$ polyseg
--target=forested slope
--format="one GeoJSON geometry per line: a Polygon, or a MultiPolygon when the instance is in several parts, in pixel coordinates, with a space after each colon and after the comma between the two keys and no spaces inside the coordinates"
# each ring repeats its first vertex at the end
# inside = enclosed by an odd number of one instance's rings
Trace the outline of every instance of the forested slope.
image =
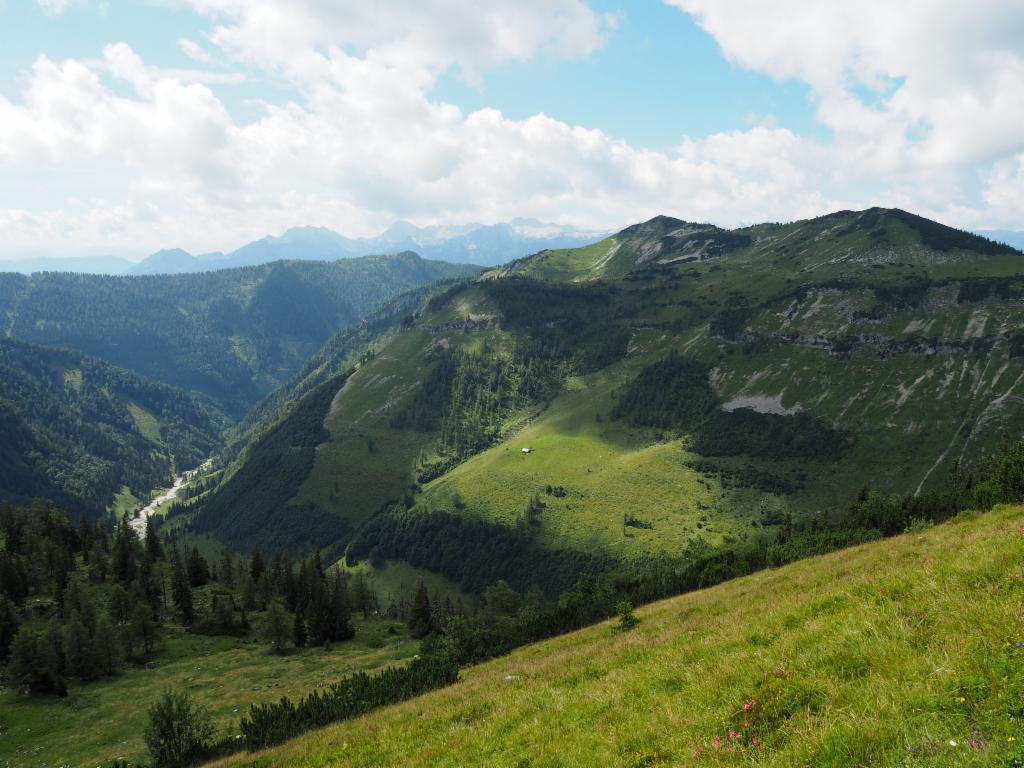
{"type": "Polygon", "coordinates": [[[50,349],[0,338],[0,478],[0,499],[18,502],[41,496],[62,504],[72,513],[85,512],[95,516],[105,510],[118,490],[125,484],[140,495],[169,482],[174,472],[194,467],[219,446],[220,425],[213,420],[203,405],[185,393],[76,352],[50,349]]]}
{"type": "Polygon", "coordinates": [[[330,336],[403,291],[441,279],[476,273],[475,267],[426,261],[409,252],[388,256],[374,256],[330,262],[281,262],[198,274],[122,276],[118,277],[64,273],[0,274],[0,323],[6,336],[48,346],[69,347],[199,395],[237,420],[260,398],[292,377],[330,336]]]}

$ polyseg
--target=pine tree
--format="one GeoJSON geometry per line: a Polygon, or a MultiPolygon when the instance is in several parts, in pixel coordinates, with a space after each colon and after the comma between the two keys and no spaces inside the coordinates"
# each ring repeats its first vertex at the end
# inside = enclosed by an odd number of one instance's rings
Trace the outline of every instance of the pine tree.
{"type": "Polygon", "coordinates": [[[85,625],[76,614],[67,624],[65,628],[63,647],[66,673],[70,676],[90,680],[98,676],[101,672],[100,663],[93,642],[85,625]]]}
{"type": "Polygon", "coordinates": [[[322,645],[330,640],[331,630],[330,605],[325,587],[321,580],[313,578],[310,587],[310,597],[306,608],[309,639],[310,645],[322,645]]]}
{"type": "Polygon", "coordinates": [[[156,529],[153,518],[150,514],[146,519],[144,538],[144,548],[146,555],[151,563],[163,558],[163,547],[156,529]]]}
{"type": "Polygon", "coordinates": [[[5,595],[0,595],[0,664],[7,659],[10,647],[19,627],[18,617],[15,604],[5,595]]]}
{"type": "Polygon", "coordinates": [[[145,730],[144,737],[150,754],[158,768],[175,768],[192,764],[207,754],[212,745],[215,731],[209,714],[206,710],[194,705],[187,693],[176,693],[168,689],[149,710],[149,723],[145,730]]]}
{"type": "Polygon", "coordinates": [[[123,659],[123,651],[118,634],[109,616],[103,614],[98,618],[93,643],[96,655],[102,672],[108,675],[113,675],[119,670],[123,659]]]}
{"type": "Polygon", "coordinates": [[[136,557],[139,544],[137,535],[125,516],[118,524],[112,554],[112,566],[115,577],[123,583],[128,584],[134,580],[137,570],[137,562],[136,557]]]}
{"type": "Polygon", "coordinates": [[[189,553],[186,564],[190,586],[195,587],[203,586],[209,582],[210,576],[208,564],[199,551],[198,547],[194,546],[189,553]]]}
{"type": "Polygon", "coordinates": [[[124,625],[128,623],[130,618],[133,605],[133,601],[129,592],[121,584],[115,584],[110,591],[108,601],[108,612],[112,620],[119,625],[124,625]]]}
{"type": "Polygon", "coordinates": [[[251,557],[249,570],[251,579],[255,584],[265,570],[265,565],[260,552],[259,548],[255,548],[251,557]]]}
{"type": "Polygon", "coordinates": [[[298,648],[304,647],[307,644],[308,636],[305,619],[301,607],[295,611],[293,625],[293,643],[298,648]]]}
{"type": "Polygon", "coordinates": [[[346,577],[340,570],[336,570],[332,582],[329,610],[330,621],[329,640],[338,641],[350,639],[356,635],[351,622],[351,609],[346,577]]]}
{"type": "Polygon", "coordinates": [[[157,626],[153,618],[152,608],[144,602],[138,601],[132,610],[130,625],[131,637],[142,644],[145,653],[150,653],[155,645],[157,633],[157,626]]]}
{"type": "Polygon", "coordinates": [[[357,573],[352,580],[351,595],[352,605],[354,609],[362,612],[364,619],[368,618],[371,611],[375,610],[377,606],[377,598],[368,581],[363,573],[357,573]]]}
{"type": "Polygon", "coordinates": [[[174,603],[180,613],[184,625],[191,625],[195,617],[191,586],[187,571],[181,559],[180,554],[175,547],[172,551],[172,594],[174,603]]]}
{"type": "Polygon", "coordinates": [[[41,636],[26,625],[21,627],[12,641],[8,674],[11,683],[15,689],[31,693],[47,693],[54,692],[61,694],[66,693],[66,686],[60,674],[60,665],[58,651],[48,636],[41,636]]]}
{"type": "Polygon", "coordinates": [[[292,629],[289,625],[289,619],[282,600],[276,597],[268,604],[264,633],[264,637],[276,653],[283,654],[292,633],[292,629]]]}
{"type": "Polygon", "coordinates": [[[224,548],[221,559],[219,572],[221,582],[231,589],[235,588],[235,570],[233,557],[228,549],[224,548]]]}
{"type": "Polygon", "coordinates": [[[432,610],[427,589],[422,579],[418,584],[413,601],[410,618],[408,624],[412,636],[417,639],[422,639],[432,632],[432,610]]]}

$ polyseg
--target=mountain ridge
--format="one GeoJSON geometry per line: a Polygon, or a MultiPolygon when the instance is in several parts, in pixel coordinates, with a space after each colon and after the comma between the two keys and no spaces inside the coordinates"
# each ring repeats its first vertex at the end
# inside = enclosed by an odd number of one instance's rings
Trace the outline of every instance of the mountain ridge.
{"type": "Polygon", "coordinates": [[[361,257],[333,262],[286,261],[200,273],[171,275],[97,276],[66,273],[0,274],[0,316],[5,335],[42,345],[74,348],[159,381],[200,394],[210,406],[239,419],[251,405],[289,378],[338,329],[356,321],[402,291],[449,277],[475,274],[480,268],[427,260],[409,252],[384,256],[361,257]]]}
{"type": "MultiPolygon", "coordinates": [[[[901,211],[868,208],[789,224],[760,224],[734,232],[660,216],[585,248],[542,252],[426,298],[376,341],[363,337],[365,355],[346,345],[334,364],[323,358],[322,368],[336,372],[355,365],[322,417],[328,432],[306,474],[288,479],[293,519],[331,519],[347,532],[342,539],[317,542],[333,551],[396,503],[415,514],[441,512],[500,530],[524,530],[542,549],[626,557],[656,556],[701,540],[711,547],[754,528],[779,525],[785,515],[834,520],[867,481],[889,494],[934,488],[954,460],[973,462],[997,446],[1001,433],[1024,430],[1024,408],[1015,384],[1024,374],[1013,329],[1024,322],[1015,298],[1024,294],[1021,253],[901,211]],[[690,415],[667,406],[672,402],[705,403],[690,415]],[[670,356],[679,355],[685,374],[665,373],[670,356]],[[543,512],[529,500],[539,493],[543,512]]],[[[437,569],[458,581],[455,565],[432,559],[393,533],[406,524],[398,516],[377,526],[389,535],[385,556],[437,569]]],[[[197,530],[229,537],[199,505],[194,515],[197,530]]],[[[372,541],[360,540],[359,554],[372,549],[372,541]]]]}

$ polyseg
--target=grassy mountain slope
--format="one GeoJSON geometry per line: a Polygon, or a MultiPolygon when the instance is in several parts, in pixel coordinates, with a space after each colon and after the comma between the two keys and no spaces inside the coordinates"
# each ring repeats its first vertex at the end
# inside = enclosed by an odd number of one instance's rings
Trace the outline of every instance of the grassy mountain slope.
{"type": "Polygon", "coordinates": [[[609,622],[521,649],[504,658],[466,670],[454,686],[312,734],[266,752],[235,757],[217,765],[272,766],[498,765],[559,766],[623,765],[1012,766],[1024,761],[1024,652],[1020,612],[1024,579],[1024,509],[1004,507],[983,515],[970,515],[931,529],[813,559],[640,608],[640,626],[617,635],[609,622]]]}
{"type": "Polygon", "coordinates": [[[183,392],[75,352],[55,350],[0,338],[0,420],[3,438],[0,442],[0,498],[18,502],[37,497],[52,498],[74,512],[97,514],[106,509],[119,489],[125,485],[140,495],[168,481],[174,472],[196,466],[219,445],[219,428],[201,404],[183,392]]]}
{"type": "MultiPolygon", "coordinates": [[[[433,297],[398,331],[392,327],[320,411],[327,431],[307,475],[291,485],[290,505],[310,511],[308,521],[339,520],[345,536],[317,543],[338,548],[355,535],[360,557],[379,542],[386,557],[439,568],[452,579],[461,559],[417,550],[415,538],[378,525],[371,536],[358,535],[380,510],[401,501],[415,516],[441,510],[479,531],[517,532],[526,555],[582,553],[616,559],[679,553],[690,545],[716,545],[782,525],[789,516],[838,518],[865,482],[888,494],[938,488],[955,460],[970,464],[1024,428],[1024,309],[1024,257],[1018,252],[902,212],[871,209],[785,225],[761,225],[734,232],[687,225],[663,217],[624,231],[594,249],[618,247],[611,261],[597,251],[546,252],[433,297]],[[615,262],[615,279],[589,280],[615,262]]],[[[232,530],[214,531],[230,541],[232,530]]]]}
{"type": "Polygon", "coordinates": [[[115,277],[43,272],[29,276],[0,273],[0,319],[6,336],[48,346],[70,347],[199,395],[237,419],[257,401],[293,376],[337,329],[352,323],[398,293],[440,279],[473,274],[476,268],[426,261],[411,252],[330,262],[281,262],[200,274],[115,277]]]}

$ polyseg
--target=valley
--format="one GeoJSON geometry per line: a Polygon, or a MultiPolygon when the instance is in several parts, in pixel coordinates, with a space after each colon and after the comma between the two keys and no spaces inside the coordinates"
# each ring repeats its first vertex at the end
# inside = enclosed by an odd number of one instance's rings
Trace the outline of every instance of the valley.
{"type": "MultiPolygon", "coordinates": [[[[661,216],[579,249],[551,250],[484,272],[416,274],[420,284],[382,282],[377,306],[356,321],[337,318],[306,327],[305,347],[255,389],[182,391],[75,352],[4,340],[8,369],[24,368],[2,401],[32,435],[46,435],[47,413],[79,413],[57,423],[97,423],[97,402],[123,445],[157,463],[147,476],[110,470],[78,526],[24,492],[0,516],[0,528],[17,549],[0,558],[0,582],[41,551],[53,551],[35,587],[16,592],[13,626],[36,638],[35,652],[0,627],[32,696],[0,693],[12,762],[31,754],[42,765],[144,760],[147,709],[166,685],[208,709],[215,728],[201,754],[258,764],[436,764],[454,748],[471,764],[586,765],[594,753],[612,764],[651,765],[747,759],[772,764],[892,761],[901,750],[925,758],[950,739],[965,745],[963,765],[1002,765],[1015,725],[1006,704],[1017,678],[983,683],[982,646],[957,647],[958,626],[978,626],[1010,643],[1020,507],[1024,489],[1018,481],[1024,431],[1023,274],[1020,252],[897,210],[874,209],[730,231],[661,216]],[[957,614],[986,562],[1000,587],[957,614]],[[947,674],[929,678],[914,649],[955,659],[947,674]],[[563,741],[531,723],[554,706],[566,728],[563,741]],[[606,618],[634,605],[640,625],[616,630],[606,618]],[[752,702],[760,719],[745,729],[729,707],[752,702]],[[953,694],[977,697],[977,708],[947,709],[938,699],[953,694]],[[90,741],[74,743],[66,736],[83,721],[97,722],[90,741]],[[898,729],[884,725],[913,701],[917,714],[898,729]],[[45,409],[28,409],[29,392],[45,393],[45,409]],[[108,659],[71,653],[79,641],[108,659]],[[834,710],[863,713],[840,723],[834,710]],[[614,710],[622,728],[600,718],[614,710]]],[[[296,306],[318,313],[301,274],[288,264],[266,267],[256,291],[294,327],[296,306]]],[[[70,513],[84,509],[71,495],[57,497],[58,468],[31,475],[11,459],[9,487],[41,488],[70,513]]],[[[12,336],[27,326],[26,292],[8,312],[12,336]]],[[[66,430],[59,439],[87,477],[89,461],[66,430]]],[[[46,344],[82,338],[69,314],[46,344]]],[[[405,254],[387,269],[433,269],[405,254]]]]}
{"type": "Polygon", "coordinates": [[[0,452],[0,768],[1024,768],[1024,3],[689,0],[448,1],[197,0],[0,3],[0,452]]]}
{"type": "MultiPolygon", "coordinates": [[[[339,550],[373,515],[400,501],[414,512],[435,510],[513,531],[534,495],[543,505],[529,525],[529,539],[541,549],[590,553],[624,562],[639,557],[671,555],[695,544],[715,546],[777,529],[786,518],[836,523],[865,484],[883,495],[938,491],[954,461],[969,466],[996,449],[1005,433],[1020,434],[1023,365],[1014,329],[1022,325],[1019,253],[899,211],[871,209],[786,225],[766,225],[730,232],[658,218],[583,249],[541,253],[425,300],[411,322],[395,323],[360,361],[346,357],[354,367],[316,407],[308,398],[294,405],[296,415],[314,407],[325,426],[308,467],[279,487],[288,508],[332,533],[315,543],[339,550]],[[646,381],[671,354],[695,371],[671,396],[700,403],[699,413],[676,413],[646,381]]],[[[191,526],[218,535],[217,516],[199,503],[191,526]]],[[[269,542],[268,529],[255,519],[247,523],[269,542]]],[[[216,488],[206,504],[220,509],[216,488]]]]}

